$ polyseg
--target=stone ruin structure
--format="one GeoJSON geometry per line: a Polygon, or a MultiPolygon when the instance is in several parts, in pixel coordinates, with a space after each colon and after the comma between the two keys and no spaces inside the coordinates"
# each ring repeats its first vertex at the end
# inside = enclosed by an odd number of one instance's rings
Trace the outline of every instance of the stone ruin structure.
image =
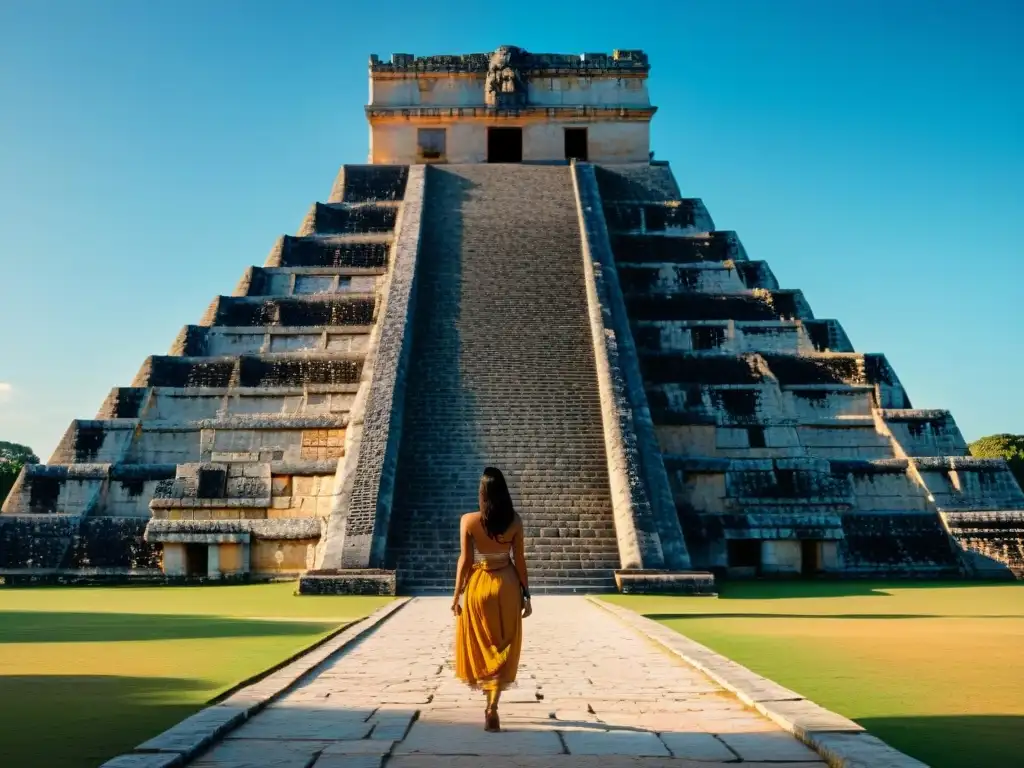
{"type": "Polygon", "coordinates": [[[314,204],[296,235],[279,238],[263,267],[249,267],[231,295],[217,296],[197,324],[185,326],[166,354],[148,358],[130,385],[113,389],[94,418],[74,421],[46,465],[26,467],[0,514],[0,568],[7,579],[116,577],[295,578],[306,592],[378,592],[450,590],[454,576],[459,516],[475,508],[479,472],[489,463],[505,470],[526,524],[536,590],[707,591],[712,574],[1010,575],[1024,570],[1024,496],[1002,461],[973,459],[948,411],[915,409],[884,355],[856,352],[837,320],[817,319],[799,290],[781,288],[765,261],[750,260],[735,232],[717,229],[700,199],[683,197],[667,164],[650,160],[647,56],[641,51],[551,56],[506,46],[488,55],[370,58],[370,163],[343,166],[327,202],[314,204]]]}

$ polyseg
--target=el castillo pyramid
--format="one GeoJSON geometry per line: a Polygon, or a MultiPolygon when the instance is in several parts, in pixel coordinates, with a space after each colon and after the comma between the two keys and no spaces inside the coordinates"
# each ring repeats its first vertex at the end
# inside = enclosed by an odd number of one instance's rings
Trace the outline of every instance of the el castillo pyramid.
{"type": "Polygon", "coordinates": [[[262,267],[249,267],[231,294],[216,297],[198,324],[185,326],[167,353],[146,359],[131,385],[114,388],[93,418],[74,421],[48,463],[25,468],[0,514],[0,575],[9,580],[301,578],[302,592],[428,592],[453,586],[459,515],[475,509],[478,477],[486,464],[504,470],[525,523],[535,591],[711,591],[715,577],[781,574],[1010,576],[1024,572],[1024,495],[1002,461],[972,458],[949,412],[915,409],[883,354],[856,352],[837,320],[816,318],[799,290],[781,288],[765,261],[750,260],[735,232],[717,229],[700,199],[683,197],[668,165],[651,159],[647,56],[639,50],[577,55],[536,54],[504,46],[487,55],[370,58],[370,163],[343,166],[327,202],[314,204],[296,235],[279,238],[262,267]]]}

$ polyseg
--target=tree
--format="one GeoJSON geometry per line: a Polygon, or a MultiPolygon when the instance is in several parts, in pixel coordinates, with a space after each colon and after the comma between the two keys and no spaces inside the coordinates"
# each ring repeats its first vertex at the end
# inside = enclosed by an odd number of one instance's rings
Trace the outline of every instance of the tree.
{"type": "Polygon", "coordinates": [[[1024,435],[1016,435],[1003,433],[984,437],[969,444],[969,450],[973,456],[981,458],[1004,458],[1020,486],[1024,489],[1024,435]]]}
{"type": "Polygon", "coordinates": [[[0,441],[0,504],[2,504],[20,473],[23,466],[27,464],[39,464],[39,459],[28,446],[10,442],[0,441]]]}

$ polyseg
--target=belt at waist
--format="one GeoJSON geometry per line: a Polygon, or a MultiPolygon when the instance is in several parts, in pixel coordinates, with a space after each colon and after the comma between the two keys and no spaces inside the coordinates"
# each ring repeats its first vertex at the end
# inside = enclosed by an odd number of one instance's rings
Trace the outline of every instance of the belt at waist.
{"type": "Polygon", "coordinates": [[[473,564],[474,569],[489,571],[499,570],[508,567],[512,564],[510,556],[497,557],[475,560],[473,564]]]}

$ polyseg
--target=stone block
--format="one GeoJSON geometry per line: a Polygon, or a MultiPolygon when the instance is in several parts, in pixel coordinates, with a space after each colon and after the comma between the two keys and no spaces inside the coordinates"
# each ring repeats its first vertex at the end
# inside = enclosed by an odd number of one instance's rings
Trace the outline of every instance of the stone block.
{"type": "Polygon", "coordinates": [[[180,753],[136,753],[121,755],[105,762],[99,768],[177,768],[184,765],[184,755],[180,753]]]}
{"type": "Polygon", "coordinates": [[[641,757],[670,757],[668,749],[655,733],[639,731],[616,730],[614,731],[566,731],[561,735],[570,754],[599,756],[614,755],[627,755],[641,757]]]}
{"type": "Polygon", "coordinates": [[[331,744],[327,741],[301,740],[283,740],[229,739],[215,746],[190,765],[196,768],[253,768],[257,765],[261,768],[308,768],[313,762],[314,758],[331,744]]]}
{"type": "Polygon", "coordinates": [[[614,573],[616,586],[622,594],[672,594],[695,595],[717,595],[714,575],[709,572],[679,572],[644,570],[627,571],[619,570],[614,573]]]}
{"type": "Polygon", "coordinates": [[[829,764],[838,768],[926,768],[926,764],[894,749],[877,738],[866,733],[841,733],[815,732],[807,735],[808,741],[829,764]]]}
{"type": "Polygon", "coordinates": [[[309,571],[301,576],[299,582],[299,594],[318,595],[396,595],[396,575],[394,571],[388,571],[368,569],[309,571]]]}
{"type": "Polygon", "coordinates": [[[146,752],[168,752],[193,754],[245,720],[247,713],[244,709],[232,706],[220,705],[208,707],[193,715],[155,737],[139,745],[136,750],[146,752]]]}

